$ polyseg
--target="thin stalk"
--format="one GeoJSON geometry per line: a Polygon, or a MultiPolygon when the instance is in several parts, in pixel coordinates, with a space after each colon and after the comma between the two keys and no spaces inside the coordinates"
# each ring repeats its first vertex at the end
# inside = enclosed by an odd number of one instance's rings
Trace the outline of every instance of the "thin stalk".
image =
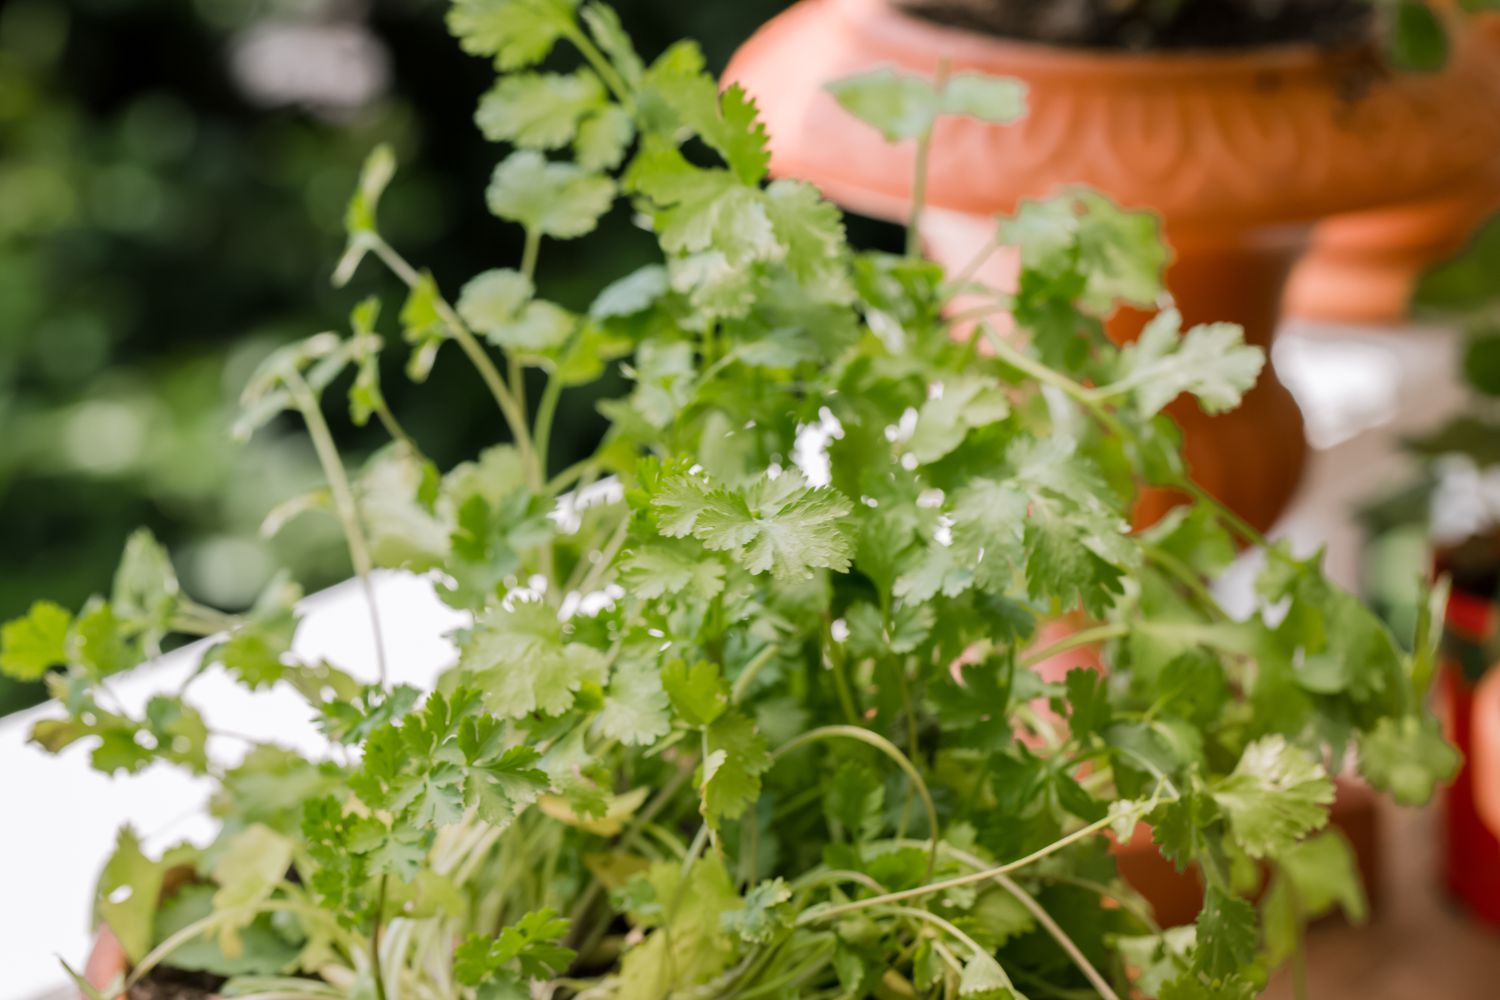
{"type": "Polygon", "coordinates": [[[929,127],[917,140],[916,158],[913,177],[912,200],[907,225],[905,251],[908,257],[919,257],[921,253],[920,223],[924,205],[933,128],[929,127]]]}
{"type": "MultiPolygon", "coordinates": [[[[1291,968],[1295,1000],[1310,1000],[1310,990],[1308,974],[1308,966],[1305,943],[1305,924],[1299,919],[1294,938],[1291,959],[1291,968]]],[[[1291,899],[1293,912],[1298,914],[1302,912],[1296,889],[1283,873],[1282,878],[1291,899]]]]}
{"type": "Polygon", "coordinates": [[[1040,649],[1031,651],[1021,658],[1020,663],[1022,667],[1032,667],[1062,653],[1076,648],[1123,637],[1129,633],[1130,627],[1122,623],[1114,623],[1085,629],[1075,632],[1040,649]]]}
{"type": "MultiPolygon", "coordinates": [[[[906,254],[910,257],[920,257],[921,249],[920,224],[925,202],[933,131],[935,126],[931,125],[917,138],[916,156],[914,168],[910,212],[908,218],[906,241],[906,254]]],[[[940,93],[945,89],[949,70],[948,62],[945,57],[938,66],[935,84],[936,90],[940,93]]]]}
{"type": "Polygon", "coordinates": [[[1275,551],[1264,534],[1196,482],[1183,475],[1178,482],[1169,484],[1190,494],[1194,499],[1207,505],[1237,534],[1247,543],[1263,549],[1270,553],[1275,551]]]}
{"type": "Polygon", "coordinates": [[[938,815],[928,787],[912,761],[886,738],[865,728],[849,725],[832,725],[811,730],[796,737],[784,744],[772,753],[773,763],[801,748],[821,740],[843,738],[862,742],[878,750],[896,763],[910,781],[921,800],[928,819],[931,846],[925,877],[930,878],[935,868],[940,844],[938,815]]]}
{"type": "Polygon", "coordinates": [[[385,430],[389,435],[416,456],[420,457],[424,454],[390,410],[388,406],[382,398],[374,407],[374,412],[385,430]]]}
{"type": "Polygon", "coordinates": [[[617,101],[628,110],[633,108],[634,98],[629,85],[584,31],[574,23],[570,23],[563,31],[564,36],[578,49],[580,53],[602,79],[617,101]]]}
{"type": "Polygon", "coordinates": [[[553,497],[565,491],[570,485],[583,479],[598,466],[600,459],[596,456],[591,456],[575,463],[557,474],[547,481],[543,491],[546,496],[553,497]]]}
{"type": "Polygon", "coordinates": [[[1064,951],[1092,986],[1104,1000],[1119,1000],[1118,995],[1082,952],[1074,941],[1036,900],[1019,885],[1005,875],[996,875],[995,880],[1025,908],[1064,951]]]}
{"type": "Polygon", "coordinates": [[[1147,558],[1183,586],[1208,616],[1229,621],[1229,617],[1201,579],[1193,570],[1174,555],[1157,547],[1146,547],[1145,554],[1147,558]]]}
{"type": "MultiPolygon", "coordinates": [[[[551,434],[558,404],[563,388],[563,382],[555,373],[549,376],[538,405],[533,428],[533,440],[538,459],[542,464],[543,474],[547,471],[551,434]]],[[[546,488],[551,490],[550,480],[546,488]]]]}
{"type": "Polygon", "coordinates": [[[380,879],[370,941],[370,957],[375,988],[376,1000],[387,1000],[380,951],[381,925],[385,903],[388,875],[382,874],[380,879]]]}
{"type": "Polygon", "coordinates": [[[1001,246],[998,234],[990,237],[960,270],[957,275],[947,281],[950,286],[960,290],[971,281],[982,267],[1001,246]]]}
{"type": "Polygon", "coordinates": [[[846,721],[852,726],[860,726],[863,720],[845,671],[845,661],[842,649],[832,638],[831,623],[825,619],[823,630],[823,647],[834,682],[837,696],[846,721]]]}
{"type": "Polygon", "coordinates": [[[882,907],[889,912],[927,923],[938,928],[960,943],[964,945],[977,955],[989,955],[989,951],[968,934],[946,919],[937,914],[914,907],[898,906],[882,907]]]}
{"type": "MultiPolygon", "coordinates": [[[[446,300],[439,296],[436,300],[435,308],[456,342],[473,364],[501,410],[527,468],[529,485],[534,489],[541,489],[541,478],[523,407],[519,406],[487,351],[446,300]]],[[[372,245],[373,252],[411,289],[422,283],[422,276],[383,239],[376,238],[372,245]]]]}
{"type": "MultiPolygon", "coordinates": [[[[1028,866],[1079,841],[1101,832],[1124,817],[1107,817],[1079,829],[1020,859],[995,867],[909,889],[817,910],[806,911],[798,917],[796,924],[801,925],[877,906],[882,906],[992,880],[998,875],[1004,875],[1028,866]]],[[[1156,803],[1152,802],[1135,806],[1129,813],[1140,815],[1156,803]]]]}
{"type": "Polygon", "coordinates": [[[734,704],[742,701],[752,682],[764,666],[774,658],[778,650],[775,644],[771,643],[758,653],[746,666],[735,680],[731,693],[731,700],[734,704]]]}
{"type": "Polygon", "coordinates": [[[525,236],[520,271],[530,281],[534,281],[536,271],[541,239],[541,234],[540,230],[528,227],[525,231],[525,236]]]}
{"type": "Polygon", "coordinates": [[[580,560],[578,568],[574,573],[574,579],[569,581],[564,591],[577,590],[582,593],[588,593],[608,571],[623,544],[628,533],[630,518],[627,514],[623,517],[604,547],[598,554],[598,560],[591,565],[585,560],[580,560]],[[585,571],[581,580],[576,579],[580,576],[579,571],[585,571]]]}
{"type": "Polygon", "coordinates": [[[1098,401],[1086,387],[1062,374],[1036,361],[1010,344],[991,327],[985,325],[986,338],[995,356],[1013,368],[1041,383],[1053,387],[1086,409],[1104,428],[1117,437],[1128,440],[1131,436],[1124,426],[1108,407],[1098,401]]]}
{"type": "Polygon", "coordinates": [[[388,672],[381,623],[372,581],[373,566],[355,498],[332,435],[315,397],[300,373],[290,369],[284,377],[288,389],[305,422],[318,459],[328,480],[335,507],[355,571],[365,596],[373,634],[380,684],[387,683],[388,672]]]}
{"type": "MultiPolygon", "coordinates": [[[[1109,1000],[1120,1000],[1116,994],[1071,938],[1025,889],[1006,875],[997,875],[994,880],[1028,910],[1043,928],[1065,952],[1094,987],[1099,994],[1109,1000]]],[[[1051,880],[1077,885],[1115,900],[1159,935],[1161,930],[1149,916],[1140,917],[1137,913],[1139,907],[1112,894],[1104,886],[1057,876],[1050,876],[1051,880]]],[[[945,843],[943,851],[960,862],[973,868],[983,870],[987,868],[986,862],[977,856],[945,843]]]]}

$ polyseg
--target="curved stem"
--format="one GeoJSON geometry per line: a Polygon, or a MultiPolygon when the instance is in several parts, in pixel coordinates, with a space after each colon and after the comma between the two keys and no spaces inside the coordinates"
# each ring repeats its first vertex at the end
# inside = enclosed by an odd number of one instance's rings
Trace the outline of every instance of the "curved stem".
{"type": "MultiPolygon", "coordinates": [[[[562,379],[555,373],[549,376],[538,405],[533,428],[533,440],[538,460],[541,464],[543,476],[547,473],[550,444],[550,439],[556,412],[563,387],[562,379]]],[[[550,489],[550,481],[546,488],[550,489]]]]}
{"type": "Polygon", "coordinates": [[[934,803],[927,785],[910,759],[888,740],[880,735],[862,727],[846,725],[832,725],[811,730],[792,739],[772,753],[773,763],[801,748],[822,740],[844,738],[867,744],[889,757],[906,775],[921,799],[928,818],[931,846],[925,877],[930,878],[935,868],[940,843],[938,818],[934,803]]]}
{"type": "Polygon", "coordinates": [[[1082,952],[1072,939],[1040,904],[1018,884],[1005,875],[997,875],[994,880],[1014,897],[1036,920],[1065,952],[1096,991],[1106,1000],[1119,1000],[1118,995],[1082,952]]]}
{"type": "Polygon", "coordinates": [[[774,658],[778,648],[774,643],[770,643],[749,662],[736,679],[733,685],[731,695],[731,700],[734,704],[742,701],[752,682],[764,666],[774,658]]]}
{"type": "MultiPolygon", "coordinates": [[[[795,922],[799,925],[869,908],[920,897],[990,880],[1028,866],[1078,841],[1099,833],[1124,817],[1114,816],[1096,821],[1018,860],[969,874],[900,891],[817,910],[804,911],[795,922]]],[[[1126,813],[1140,815],[1158,803],[1154,801],[1138,804],[1126,813]]]]}
{"type": "Polygon", "coordinates": [[[380,683],[385,685],[388,674],[382,629],[371,576],[373,565],[354,494],[331,433],[312,390],[299,372],[290,368],[282,377],[307,426],[316,454],[328,480],[336,511],[355,570],[365,596],[372,628],[380,683]]]}
{"type": "MultiPolygon", "coordinates": [[[[542,484],[524,410],[513,397],[498,369],[483,346],[446,300],[436,295],[435,308],[457,344],[473,364],[501,410],[526,466],[531,487],[539,490],[542,484]]],[[[410,289],[422,284],[423,277],[383,239],[375,238],[371,249],[410,289]]]]}
{"type": "Polygon", "coordinates": [[[1126,636],[1131,629],[1121,622],[1080,630],[1037,650],[1030,651],[1019,661],[1022,667],[1031,667],[1043,662],[1052,657],[1076,648],[1126,636]]]}

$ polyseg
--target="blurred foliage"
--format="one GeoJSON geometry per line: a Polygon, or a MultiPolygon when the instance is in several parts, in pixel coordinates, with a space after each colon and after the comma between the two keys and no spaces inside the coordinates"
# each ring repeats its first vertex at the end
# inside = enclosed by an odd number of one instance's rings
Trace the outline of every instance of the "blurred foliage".
{"type": "MultiPolygon", "coordinates": [[[[316,463],[300,435],[266,436],[247,449],[228,444],[229,409],[250,369],[276,344],[345,323],[348,309],[364,294],[383,291],[395,316],[396,290],[374,277],[335,293],[327,277],[342,245],[341,210],[365,152],[380,140],[392,142],[404,163],[383,229],[412,257],[430,262],[440,284],[520,256],[515,236],[463,193],[481,190],[498,154],[473,127],[470,112],[491,76],[481,61],[456,61],[435,0],[5,0],[0,5],[0,550],[0,618],[10,618],[39,596],[72,606],[105,586],[130,528],[145,523],[170,544],[185,586],[210,603],[232,608],[249,602],[275,563],[292,566],[311,588],[349,572],[333,523],[304,517],[275,542],[274,561],[258,538],[259,521],[273,505],[317,480],[316,463]]],[[[461,360],[445,359],[432,374],[443,390],[401,396],[402,378],[385,381],[412,433],[441,464],[495,438],[493,407],[461,360]]],[[[684,35],[699,37],[715,65],[787,0],[630,1],[615,5],[647,54],[684,35]]],[[[622,270],[648,241],[620,212],[584,258],[548,261],[546,294],[568,306],[622,270]]],[[[586,401],[559,415],[558,439],[588,450],[596,416],[586,401]]],[[[38,699],[40,690],[0,687],[0,713],[38,699]]],[[[362,444],[352,426],[336,428],[347,447],[362,444]]]]}
{"type": "Polygon", "coordinates": [[[1411,480],[1361,510],[1361,519],[1369,540],[1365,551],[1362,586],[1368,598],[1398,630],[1416,617],[1424,584],[1411,567],[1429,567],[1438,553],[1461,589],[1492,591],[1499,568],[1494,563],[1497,533],[1500,529],[1500,219],[1499,215],[1483,225],[1460,253],[1423,276],[1412,302],[1416,313],[1460,328],[1460,370],[1469,397],[1463,411],[1433,432],[1405,442],[1415,464],[1411,480]]]}

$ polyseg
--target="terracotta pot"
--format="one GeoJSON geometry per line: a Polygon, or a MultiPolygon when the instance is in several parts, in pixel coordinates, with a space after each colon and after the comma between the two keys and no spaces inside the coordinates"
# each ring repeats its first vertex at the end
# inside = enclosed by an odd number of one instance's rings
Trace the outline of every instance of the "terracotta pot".
{"type": "MultiPolygon", "coordinates": [[[[827,82],[884,64],[933,75],[941,66],[1020,78],[1028,84],[1031,113],[1018,125],[998,126],[967,119],[944,119],[934,132],[927,199],[937,210],[925,235],[933,254],[951,266],[966,262],[994,231],[988,217],[1073,183],[1096,187],[1126,206],[1157,209],[1177,255],[1167,281],[1188,323],[1229,319],[1243,324],[1249,341],[1269,346],[1289,270],[1303,248],[1312,223],[1323,216],[1416,200],[1478,170],[1500,155],[1500,76],[1484,67],[1486,50],[1465,34],[1443,73],[1389,77],[1371,73],[1371,53],[1362,49],[1332,52],[1297,45],[1221,53],[1146,54],[1071,50],[1007,41],[943,27],[899,12],[883,0],[805,0],[766,25],[737,54],[726,73],[756,97],[772,138],[772,171],[811,180],[853,210],[893,219],[905,217],[915,160],[910,144],[888,146],[876,131],[847,115],[823,88],[827,82]]],[[[1297,405],[1269,367],[1241,410],[1209,420],[1189,406],[1173,410],[1184,427],[1190,466],[1200,482],[1261,528],[1272,523],[1295,489],[1306,453],[1297,405]]],[[[1138,332],[1144,317],[1130,315],[1114,322],[1110,334],[1125,340],[1138,332]]]]}
{"type": "Polygon", "coordinates": [[[1500,671],[1491,670],[1476,690],[1472,710],[1472,736],[1470,764],[1472,771],[1473,792],[1477,813],[1493,835],[1500,836],[1500,671]]]}
{"type": "MultiPolygon", "coordinates": [[[[1486,217],[1500,210],[1500,161],[1499,157],[1470,175],[1416,200],[1376,210],[1329,219],[1317,226],[1308,255],[1295,266],[1283,305],[1289,314],[1325,322],[1378,324],[1396,323],[1406,318],[1417,281],[1427,269],[1458,252],[1486,217]]],[[[1470,22],[1479,46],[1489,48],[1483,64],[1500,77],[1500,14],[1476,15],[1470,22]]]]}
{"type": "Polygon", "coordinates": [[[105,989],[119,976],[124,974],[128,968],[128,960],[124,950],[115,936],[107,926],[101,925],[98,929],[94,945],[87,960],[83,974],[86,981],[97,990],[105,989]]]}

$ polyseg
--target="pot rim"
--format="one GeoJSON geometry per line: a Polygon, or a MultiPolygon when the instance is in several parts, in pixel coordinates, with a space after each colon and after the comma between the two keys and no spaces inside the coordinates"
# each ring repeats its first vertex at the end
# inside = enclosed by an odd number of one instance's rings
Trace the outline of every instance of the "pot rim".
{"type": "Polygon", "coordinates": [[[997,74],[1030,77],[1076,77],[1081,85],[1116,87],[1120,76],[1178,81],[1182,77],[1196,77],[1208,83],[1264,84],[1267,74],[1325,72],[1329,64],[1356,62],[1374,51],[1374,40],[1337,46],[1321,46],[1311,42],[1286,42],[1244,47],[1125,50],[1066,46],[989,35],[928,20],[897,8],[890,0],[807,0],[812,4],[825,5],[855,33],[861,34],[888,51],[908,53],[916,63],[939,51],[959,68],[993,68],[997,74]]]}
{"type": "Polygon", "coordinates": [[[1475,688],[1472,705],[1470,762],[1475,805],[1483,821],[1493,834],[1500,837],[1500,664],[1492,667],[1475,688]]]}

